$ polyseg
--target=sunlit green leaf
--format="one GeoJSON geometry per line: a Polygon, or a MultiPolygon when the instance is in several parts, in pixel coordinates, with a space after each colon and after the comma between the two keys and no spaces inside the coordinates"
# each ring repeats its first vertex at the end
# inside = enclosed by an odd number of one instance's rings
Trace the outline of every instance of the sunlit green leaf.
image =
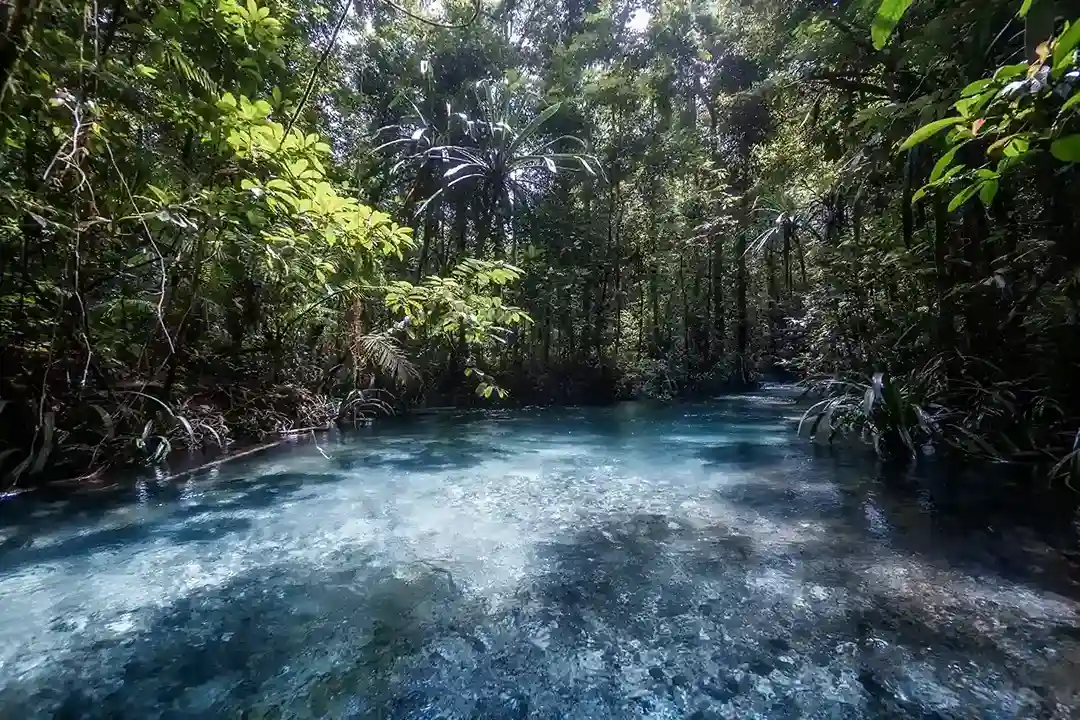
{"type": "Polygon", "coordinates": [[[945,172],[952,164],[958,151],[964,145],[957,145],[944,154],[936,163],[930,175],[930,182],[934,183],[941,179],[945,172]]]}
{"type": "Polygon", "coordinates": [[[956,126],[963,121],[963,117],[952,117],[932,122],[920,128],[913,133],[904,141],[900,147],[901,151],[907,150],[926,141],[941,132],[945,130],[956,126]]]}
{"type": "Polygon", "coordinates": [[[1055,42],[1053,46],[1053,65],[1055,69],[1064,66],[1071,58],[1073,51],[1080,42],[1080,17],[1070,24],[1068,28],[1055,42]]]}
{"type": "Polygon", "coordinates": [[[972,97],[981,93],[994,83],[994,80],[990,79],[981,79],[971,83],[961,91],[961,97],[964,98],[972,97]]]}
{"type": "Polygon", "coordinates": [[[232,93],[227,92],[222,95],[217,104],[220,109],[228,111],[237,108],[237,101],[235,97],[232,93]]]}
{"type": "Polygon", "coordinates": [[[880,50],[884,48],[894,30],[914,0],[882,0],[873,22],[871,35],[875,49],[880,50]]]}
{"type": "Polygon", "coordinates": [[[953,197],[948,206],[948,211],[953,212],[965,204],[981,191],[982,182],[977,182],[970,185],[953,197]]]}

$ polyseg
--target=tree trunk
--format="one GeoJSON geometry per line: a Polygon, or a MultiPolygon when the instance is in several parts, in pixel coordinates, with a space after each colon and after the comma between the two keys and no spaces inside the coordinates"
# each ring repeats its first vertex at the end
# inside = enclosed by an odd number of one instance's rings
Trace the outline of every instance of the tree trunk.
{"type": "Polygon", "coordinates": [[[776,336],[778,328],[778,299],[780,291],[780,284],[776,277],[777,265],[774,251],[767,249],[765,253],[766,266],[767,312],[768,350],[771,356],[775,357],[777,353],[776,336]]]}
{"type": "Polygon", "coordinates": [[[644,324],[645,308],[644,285],[639,282],[638,287],[637,338],[636,360],[640,363],[643,356],[644,336],[644,324]]]}
{"type": "MultiPolygon", "coordinates": [[[[0,7],[0,23],[2,27],[0,34],[0,101],[5,97],[8,83],[23,49],[24,38],[25,32],[30,25],[38,0],[14,0],[10,5],[6,3],[0,7]]],[[[27,38],[25,42],[31,42],[27,38]]]]}
{"type": "Polygon", "coordinates": [[[942,197],[936,195],[934,201],[935,230],[933,251],[934,257],[937,312],[936,325],[936,342],[939,350],[946,351],[955,349],[953,308],[949,292],[951,288],[947,262],[947,256],[949,240],[949,220],[946,206],[942,197]]]}
{"type": "Polygon", "coordinates": [[[679,261],[678,277],[681,293],[682,315],[682,339],[684,348],[685,362],[685,368],[688,378],[691,371],[691,356],[692,352],[691,329],[688,293],[685,272],[685,264],[684,255],[680,252],[679,261]]]}
{"type": "Polygon", "coordinates": [[[736,309],[737,321],[734,378],[737,383],[745,385],[749,382],[748,360],[749,344],[749,321],[747,303],[748,281],[746,259],[747,244],[745,232],[738,232],[735,249],[736,259],[736,309]]]}
{"type": "Polygon", "coordinates": [[[454,230],[457,241],[457,256],[454,262],[459,262],[467,256],[468,232],[468,207],[466,199],[463,197],[458,200],[455,210],[455,225],[454,230]]]}
{"type": "Polygon", "coordinates": [[[650,294],[652,330],[652,345],[650,356],[656,358],[659,354],[662,346],[660,320],[658,271],[655,260],[650,268],[650,294]]]}
{"type": "Polygon", "coordinates": [[[724,261],[722,237],[718,234],[714,240],[712,270],[711,280],[712,284],[712,326],[713,338],[711,343],[714,348],[713,353],[717,359],[722,358],[726,351],[726,329],[723,282],[724,261]]]}
{"type": "Polygon", "coordinates": [[[432,242],[437,239],[438,229],[438,219],[437,217],[438,207],[433,208],[429,207],[426,212],[423,228],[423,239],[415,275],[414,282],[419,283],[423,277],[425,268],[427,264],[431,248],[432,242]]]}

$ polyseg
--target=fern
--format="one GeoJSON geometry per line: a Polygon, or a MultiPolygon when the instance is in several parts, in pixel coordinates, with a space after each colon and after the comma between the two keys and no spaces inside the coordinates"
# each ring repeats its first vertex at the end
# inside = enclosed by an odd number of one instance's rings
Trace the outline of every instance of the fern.
{"type": "Polygon", "coordinates": [[[219,92],[218,85],[210,76],[205,69],[192,62],[175,42],[164,45],[164,58],[167,64],[192,84],[208,95],[218,96],[219,92]]]}
{"type": "Polygon", "coordinates": [[[392,378],[400,385],[407,385],[410,381],[420,378],[417,370],[394,339],[388,335],[380,333],[359,336],[353,346],[353,351],[358,365],[363,364],[372,366],[392,378]]]}

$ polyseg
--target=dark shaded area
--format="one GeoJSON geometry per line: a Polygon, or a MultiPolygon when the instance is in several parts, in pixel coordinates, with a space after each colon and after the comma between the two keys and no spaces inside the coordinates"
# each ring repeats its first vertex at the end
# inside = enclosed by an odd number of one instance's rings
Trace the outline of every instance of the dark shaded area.
{"type": "Polygon", "coordinates": [[[237,509],[256,509],[270,507],[317,484],[342,481],[342,476],[325,473],[271,473],[233,481],[211,488],[191,499],[184,498],[184,484],[141,483],[131,491],[116,492],[106,496],[78,496],[58,504],[54,512],[45,518],[34,518],[29,511],[33,507],[7,508],[20,522],[6,526],[10,535],[0,546],[0,575],[40,563],[73,560],[86,555],[164,538],[173,543],[212,542],[233,533],[242,533],[251,529],[253,523],[246,518],[232,516],[227,513],[237,509]],[[79,522],[132,503],[131,494],[141,495],[140,503],[151,510],[125,525],[92,529],[88,532],[76,532],[61,540],[44,544],[36,538],[47,533],[78,527],[79,522]]]}
{"type": "MultiPolygon", "coordinates": [[[[962,569],[975,573],[989,572],[1017,583],[1080,599],[1080,549],[1074,523],[1076,498],[1055,493],[1018,495],[1009,493],[1002,483],[986,482],[979,471],[969,469],[966,476],[949,474],[946,466],[931,466],[919,472],[904,474],[880,467],[877,475],[866,473],[846,460],[820,461],[795,477],[784,471],[770,471],[766,459],[759,465],[765,473],[752,481],[719,491],[725,500],[775,520],[790,523],[802,521],[826,524],[830,546],[839,545],[838,538],[848,537],[854,549],[868,542],[884,543],[889,549],[918,557],[938,567],[962,569]]],[[[768,458],[768,454],[752,449],[743,451],[751,457],[768,458]]]]}
{"type": "Polygon", "coordinates": [[[509,452],[491,443],[484,443],[459,437],[439,440],[421,440],[408,444],[395,443],[388,448],[384,447],[374,448],[369,452],[338,460],[334,463],[344,469],[368,467],[385,467],[401,471],[421,471],[428,472],[466,469],[495,458],[509,456],[509,452]]]}
{"type": "MultiPolygon", "coordinates": [[[[406,700],[390,692],[388,676],[397,660],[419,652],[436,637],[456,635],[456,624],[467,619],[461,593],[447,572],[422,566],[413,569],[413,577],[402,581],[390,569],[341,571],[322,574],[294,566],[272,566],[241,577],[211,591],[196,593],[142,619],[144,630],[125,645],[98,644],[62,663],[62,674],[25,697],[16,684],[0,691],[0,701],[8,712],[33,713],[49,706],[53,718],[229,717],[234,710],[250,711],[266,699],[264,684],[283,672],[291,671],[307,676],[306,696],[301,704],[314,714],[339,716],[346,706],[390,709],[406,700]],[[324,652],[347,651],[330,664],[324,652]],[[218,697],[207,706],[203,693],[218,697]]],[[[365,717],[384,717],[380,712],[365,717]]]]}
{"type": "Polygon", "coordinates": [[[773,444],[764,444],[741,440],[730,444],[698,449],[694,454],[703,461],[708,468],[715,469],[749,470],[771,468],[790,457],[790,450],[786,447],[773,444]]]}

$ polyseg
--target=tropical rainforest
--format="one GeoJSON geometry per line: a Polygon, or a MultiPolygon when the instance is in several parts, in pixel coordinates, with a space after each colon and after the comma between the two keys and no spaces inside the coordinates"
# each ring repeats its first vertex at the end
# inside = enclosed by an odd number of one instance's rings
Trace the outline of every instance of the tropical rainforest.
{"type": "Polygon", "coordinates": [[[0,489],[93,474],[126,462],[153,463],[182,447],[209,447],[350,423],[412,406],[604,402],[627,398],[676,399],[739,390],[768,377],[800,380],[813,398],[801,430],[824,441],[844,433],[868,439],[882,457],[906,461],[934,450],[992,462],[1030,465],[1065,483],[1080,465],[1080,65],[1080,8],[1057,0],[370,0],[0,0],[0,489]]]}

